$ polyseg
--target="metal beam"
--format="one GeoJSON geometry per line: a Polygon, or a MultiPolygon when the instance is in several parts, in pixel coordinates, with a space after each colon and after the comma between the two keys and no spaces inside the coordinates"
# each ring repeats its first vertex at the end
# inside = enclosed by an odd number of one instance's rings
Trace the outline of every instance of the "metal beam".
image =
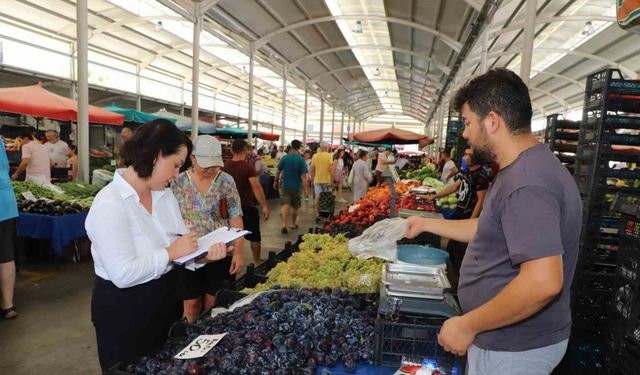
{"type": "Polygon", "coordinates": [[[441,40],[455,51],[458,52],[462,49],[462,44],[454,39],[428,26],[399,18],[373,15],[360,14],[358,15],[351,15],[329,16],[315,18],[291,24],[276,30],[262,37],[255,42],[256,50],[264,46],[274,37],[281,34],[286,33],[299,28],[325,22],[331,22],[341,20],[353,20],[382,22],[398,24],[420,30],[430,34],[441,40]]]}
{"type": "MultiPolygon", "coordinates": [[[[370,87],[368,88],[364,88],[350,92],[348,92],[343,96],[333,96],[341,100],[348,99],[352,97],[356,97],[359,95],[367,93],[367,95],[376,95],[376,91],[375,88],[370,87]]],[[[426,94],[430,94],[435,95],[435,89],[432,91],[426,91],[426,90],[421,93],[418,89],[414,91],[411,89],[402,89],[397,90],[389,89],[383,90],[379,90],[381,91],[398,93],[407,92],[405,93],[419,94],[418,97],[423,97],[427,100],[426,94]]]]}
{"type": "MultiPolygon", "coordinates": [[[[394,80],[392,79],[380,79],[376,78],[372,79],[365,78],[353,82],[348,86],[340,84],[336,87],[332,89],[327,91],[327,93],[336,96],[341,97],[334,94],[340,89],[345,89],[345,87],[351,87],[356,85],[360,88],[362,87],[358,86],[363,83],[379,82],[383,83],[384,82],[394,83],[403,82],[408,82],[409,84],[414,83],[419,83],[412,80],[399,78],[394,80]]],[[[374,87],[368,87],[363,89],[369,89],[375,91],[374,87]]],[[[426,89],[425,92],[429,92],[426,89]]]]}
{"type": "MultiPolygon", "coordinates": [[[[363,97],[372,97],[374,96],[379,97],[374,93],[370,93],[367,95],[362,96],[361,94],[366,92],[369,90],[362,90],[359,92],[355,92],[338,99],[343,100],[346,105],[350,105],[352,103],[351,99],[354,98],[358,100],[363,97]]],[[[406,89],[401,89],[399,90],[385,90],[385,92],[390,92],[395,93],[400,95],[405,94],[418,98],[430,103],[434,101],[426,97],[422,96],[417,92],[413,92],[406,89]]]]}
{"type": "Polygon", "coordinates": [[[184,21],[184,17],[180,16],[173,16],[164,15],[160,16],[135,16],[127,17],[117,21],[110,23],[105,24],[98,27],[89,32],[89,40],[93,39],[93,36],[107,32],[116,30],[124,26],[128,26],[142,22],[143,23],[157,21],[184,21]]]}
{"type": "Polygon", "coordinates": [[[551,77],[559,78],[571,83],[576,86],[581,90],[585,90],[585,85],[576,80],[561,74],[554,73],[545,71],[534,71],[535,74],[545,75],[551,77]]]}
{"type": "MultiPolygon", "coordinates": [[[[358,119],[359,121],[363,121],[365,122],[374,117],[385,114],[386,114],[390,113],[383,109],[382,110],[378,109],[374,109],[364,113],[359,116],[363,116],[358,119]]],[[[424,121],[423,114],[419,113],[416,113],[410,110],[406,110],[403,114],[413,118],[418,121],[424,121]]]]}
{"type": "MultiPolygon", "coordinates": [[[[543,52],[562,53],[604,63],[617,68],[630,77],[635,78],[637,74],[634,70],[626,66],[608,58],[580,51],[556,48],[547,48],[537,47],[533,52],[543,52]]],[[[489,59],[518,54],[522,52],[520,48],[510,50],[490,53],[488,56],[489,59]]],[[[474,61],[480,59],[479,54],[474,56],[470,56],[468,61],[474,61]]]]}
{"type": "MultiPolygon", "coordinates": [[[[362,107],[355,111],[354,112],[354,116],[361,118],[363,113],[365,113],[369,110],[374,109],[379,109],[385,112],[386,113],[388,112],[382,105],[378,103],[379,104],[373,104],[362,107]]],[[[423,112],[423,108],[417,107],[411,106],[413,105],[407,105],[409,106],[404,106],[407,112],[411,111],[415,114],[416,113],[422,114],[420,115],[425,116],[428,114],[423,112]]]]}
{"type": "MultiPolygon", "coordinates": [[[[400,66],[392,66],[381,64],[365,64],[361,65],[353,65],[339,68],[335,69],[325,72],[321,73],[321,74],[311,78],[309,82],[312,84],[317,82],[320,79],[324,77],[338,72],[351,70],[354,69],[373,68],[377,68],[392,69],[398,71],[406,71],[411,72],[411,68],[400,66]]],[[[434,85],[438,85],[438,83],[428,79],[428,75],[424,75],[426,80],[434,83],[434,85]]]]}
{"type": "MultiPolygon", "coordinates": [[[[535,25],[547,24],[559,22],[580,22],[595,21],[616,22],[616,17],[600,15],[572,15],[570,16],[540,17],[536,18],[535,25]]],[[[513,23],[504,28],[498,27],[488,30],[489,38],[494,39],[501,35],[509,32],[523,29],[526,20],[522,20],[513,23]]]]}
{"type": "Polygon", "coordinates": [[[568,109],[569,107],[568,103],[563,99],[556,95],[548,91],[543,90],[536,87],[529,87],[530,92],[531,91],[538,92],[554,99],[560,103],[566,108],[564,109],[568,109]]]}
{"type": "MultiPolygon", "coordinates": [[[[356,111],[357,113],[358,108],[354,107],[363,104],[379,103],[382,107],[382,102],[381,104],[379,100],[376,96],[375,98],[371,97],[372,98],[366,98],[362,100],[359,100],[355,102],[349,103],[349,107],[353,107],[356,111]]],[[[408,96],[403,96],[399,99],[403,99],[407,101],[413,105],[423,109],[428,112],[429,107],[424,105],[424,103],[417,101],[412,98],[408,96]]],[[[402,108],[402,103],[401,106],[402,108]]]]}
{"type": "Polygon", "coordinates": [[[349,46],[344,46],[336,47],[318,51],[312,54],[303,57],[294,61],[290,65],[289,70],[293,70],[304,61],[312,59],[324,54],[356,49],[369,50],[391,51],[394,52],[402,53],[423,59],[434,64],[439,70],[445,74],[450,74],[450,68],[443,63],[429,57],[427,51],[416,52],[408,49],[398,47],[377,45],[365,45],[349,46]]]}

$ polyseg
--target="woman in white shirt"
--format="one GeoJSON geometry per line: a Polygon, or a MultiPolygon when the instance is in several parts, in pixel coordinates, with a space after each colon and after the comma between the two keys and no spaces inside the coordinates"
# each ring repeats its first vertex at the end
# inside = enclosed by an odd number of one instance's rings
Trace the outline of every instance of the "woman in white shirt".
{"type": "MultiPolygon", "coordinates": [[[[166,338],[170,326],[178,317],[177,281],[171,263],[179,257],[190,254],[198,248],[196,232],[188,232],[173,194],[166,186],[190,165],[191,141],[171,123],[165,120],[155,120],[142,126],[125,146],[123,155],[127,169],[116,173],[112,182],[97,194],[86,220],[85,227],[92,244],[91,248],[96,276],[91,305],[92,321],[96,330],[99,359],[103,372],[118,363],[128,364],[159,349],[166,338]]],[[[225,258],[227,251],[225,244],[214,244],[202,262],[209,262],[225,258]]]]}
{"type": "Polygon", "coordinates": [[[353,201],[354,203],[365,195],[372,180],[371,172],[368,165],[367,161],[368,157],[368,152],[365,150],[360,150],[358,153],[358,160],[354,164],[352,168],[353,178],[353,184],[352,188],[353,192],[353,201]]]}

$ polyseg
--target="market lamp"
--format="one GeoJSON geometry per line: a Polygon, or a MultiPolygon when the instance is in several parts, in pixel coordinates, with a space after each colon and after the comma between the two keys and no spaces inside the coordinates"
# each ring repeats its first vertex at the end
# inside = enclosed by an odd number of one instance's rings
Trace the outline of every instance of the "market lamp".
{"type": "Polygon", "coordinates": [[[587,21],[581,33],[584,36],[589,36],[595,33],[595,29],[591,21],[587,21]]]}
{"type": "Polygon", "coordinates": [[[158,21],[155,26],[155,31],[157,32],[161,32],[163,30],[163,26],[162,21],[158,21]]]}
{"type": "Polygon", "coordinates": [[[357,20],[352,31],[355,33],[361,34],[363,33],[363,29],[361,20],[357,20]]]}

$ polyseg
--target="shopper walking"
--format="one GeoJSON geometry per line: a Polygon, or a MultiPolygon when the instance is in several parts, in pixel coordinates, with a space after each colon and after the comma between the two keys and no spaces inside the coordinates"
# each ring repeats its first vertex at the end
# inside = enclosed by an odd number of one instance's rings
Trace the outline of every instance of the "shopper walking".
{"type": "Polygon", "coordinates": [[[325,142],[321,142],[317,153],[312,157],[310,173],[313,177],[315,199],[314,202],[314,206],[317,210],[319,206],[320,192],[330,192],[332,179],[331,172],[331,168],[333,160],[331,155],[328,151],[328,144],[325,142]]]}
{"type": "Polygon", "coordinates": [[[353,201],[354,203],[365,195],[372,180],[371,172],[368,165],[367,161],[368,157],[368,152],[365,150],[360,150],[358,153],[358,159],[353,165],[353,181],[352,185],[353,195],[353,201]]]}
{"type": "Polygon", "coordinates": [[[57,180],[66,180],[68,174],[67,161],[69,148],[67,143],[61,140],[60,140],[58,132],[54,130],[48,130],[45,134],[47,141],[44,145],[48,148],[51,164],[51,177],[57,180]]]}
{"type": "Polygon", "coordinates": [[[79,174],[79,169],[77,151],[77,147],[71,143],[68,147],[68,154],[67,167],[68,175],[67,179],[76,182],[81,182],[81,177],[79,174]]]}
{"type": "Polygon", "coordinates": [[[289,216],[289,211],[291,211],[291,229],[298,229],[297,218],[298,210],[301,206],[302,192],[304,189],[305,195],[309,194],[306,192],[307,176],[308,172],[306,163],[300,153],[301,142],[295,139],[291,143],[291,152],[284,156],[278,164],[278,170],[275,178],[274,189],[278,190],[282,175],[282,190],[281,199],[282,205],[281,218],[282,222],[281,233],[288,233],[287,224],[289,216]]]}
{"type": "Polygon", "coordinates": [[[336,190],[337,194],[337,201],[344,203],[347,201],[342,198],[342,192],[346,168],[345,170],[344,155],[344,150],[339,150],[334,153],[332,165],[331,169],[332,171],[333,186],[336,190]]]}
{"type": "Polygon", "coordinates": [[[15,196],[9,175],[9,165],[5,148],[4,141],[0,136],[0,298],[0,320],[17,318],[18,314],[13,303],[16,271],[15,264],[16,218],[18,214],[15,196]]]}
{"type": "Polygon", "coordinates": [[[468,353],[468,373],[500,375],[518,373],[550,374],[564,356],[571,329],[570,288],[577,260],[582,213],[581,200],[574,179],[546,145],[538,143],[531,131],[532,111],[528,88],[517,75],[507,69],[494,69],[473,79],[459,90],[453,100],[454,108],[461,113],[465,124],[463,135],[480,159],[498,162],[501,169],[487,192],[483,210],[478,219],[458,220],[442,220],[413,217],[408,219],[408,239],[426,231],[469,244],[462,264],[458,295],[464,315],[446,320],[440,331],[438,340],[445,350],[460,355],[468,353]]]}
{"type": "Polygon", "coordinates": [[[269,197],[269,190],[271,185],[270,182],[270,176],[269,169],[266,164],[262,157],[261,153],[259,152],[255,160],[255,164],[254,165],[258,179],[263,190],[266,199],[269,197]]]}
{"type": "Polygon", "coordinates": [[[51,180],[51,165],[49,151],[47,147],[43,145],[40,141],[32,140],[31,133],[27,130],[22,130],[18,135],[22,145],[21,149],[22,153],[22,159],[17,169],[12,176],[12,180],[16,180],[21,173],[26,171],[26,176],[25,181],[30,181],[41,184],[50,184],[51,180]]]}
{"type": "MultiPolygon", "coordinates": [[[[201,135],[196,138],[191,159],[192,168],[182,173],[171,186],[186,225],[191,230],[196,232],[198,237],[204,236],[214,230],[224,226],[233,228],[243,229],[241,200],[233,177],[223,171],[222,147],[219,141],[212,136],[201,135]]],[[[225,281],[233,281],[238,273],[244,269],[243,238],[234,241],[234,256],[228,256],[221,260],[206,265],[193,272],[186,270],[180,270],[180,281],[179,296],[183,300],[184,316],[189,323],[196,320],[202,312],[214,306],[216,293],[223,287],[225,281]]]]}
{"type": "MultiPolygon", "coordinates": [[[[90,240],[96,278],[91,304],[91,314],[96,333],[99,359],[102,370],[106,371],[116,363],[129,364],[159,349],[166,339],[170,326],[178,317],[176,274],[172,270],[172,261],[197,249],[197,235],[195,231],[188,232],[173,194],[166,186],[178,177],[180,171],[188,167],[192,142],[168,120],[155,120],[142,126],[125,147],[123,155],[128,169],[116,172],[113,181],[98,193],[87,216],[85,227],[90,240]]],[[[225,244],[215,244],[209,249],[204,261],[214,261],[225,257],[227,250],[225,244]]]]}
{"type": "Polygon", "coordinates": [[[254,165],[249,164],[246,160],[249,149],[249,144],[240,138],[232,143],[232,151],[233,155],[232,159],[226,162],[223,171],[232,176],[235,182],[240,197],[242,209],[244,229],[252,232],[244,237],[250,242],[254,263],[257,264],[262,260],[260,259],[261,247],[260,214],[254,203],[254,196],[261,207],[262,215],[266,221],[269,217],[269,209],[262,186],[258,180],[254,165]]]}

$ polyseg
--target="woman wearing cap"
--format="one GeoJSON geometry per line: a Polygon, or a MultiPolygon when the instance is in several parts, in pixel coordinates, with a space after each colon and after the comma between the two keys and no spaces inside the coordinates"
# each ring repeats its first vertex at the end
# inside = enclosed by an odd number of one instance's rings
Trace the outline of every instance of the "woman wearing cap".
{"type": "MultiPolygon", "coordinates": [[[[220,227],[224,226],[243,229],[241,202],[233,177],[221,170],[224,165],[221,144],[216,138],[206,135],[200,135],[195,140],[194,151],[191,157],[192,169],[182,173],[172,185],[172,189],[176,197],[187,227],[196,232],[198,236],[202,236],[220,227]]],[[[190,322],[196,320],[203,310],[207,310],[214,305],[216,292],[221,289],[225,280],[233,280],[236,274],[240,273],[244,267],[243,250],[243,239],[241,238],[234,242],[235,251],[233,256],[207,265],[193,272],[185,270],[180,273],[180,283],[179,294],[184,303],[184,316],[190,322]]]]}
{"type": "MultiPolygon", "coordinates": [[[[170,122],[165,120],[155,120],[142,126],[124,148],[123,157],[128,168],[115,174],[112,182],[99,192],[92,205],[85,223],[86,231],[92,243],[91,248],[96,276],[91,305],[92,321],[95,327],[100,365],[104,372],[118,363],[134,363],[140,357],[158,350],[166,338],[170,326],[178,317],[177,283],[171,262],[198,249],[196,232],[188,232],[173,194],[167,187],[189,163],[192,145],[189,139],[170,122]]],[[[225,244],[215,244],[209,250],[204,261],[213,261],[225,258],[227,250],[225,244]]]]}

